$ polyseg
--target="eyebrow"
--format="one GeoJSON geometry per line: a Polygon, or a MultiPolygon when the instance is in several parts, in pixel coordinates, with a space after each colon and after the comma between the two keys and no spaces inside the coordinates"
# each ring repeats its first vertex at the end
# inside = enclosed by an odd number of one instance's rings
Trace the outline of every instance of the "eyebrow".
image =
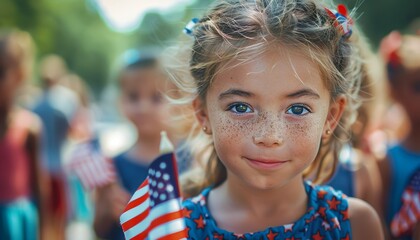
{"type": "Polygon", "coordinates": [[[320,98],[319,94],[314,91],[315,90],[309,89],[304,89],[291,93],[286,96],[289,98],[297,98],[301,97],[306,96],[317,99],[321,99],[320,98]]]}
{"type": "MultiPolygon", "coordinates": [[[[254,96],[254,94],[253,93],[238,89],[228,89],[220,94],[219,96],[219,100],[221,100],[234,96],[239,96],[249,98],[254,96]]],[[[320,96],[314,90],[307,88],[309,89],[302,89],[295,92],[291,93],[286,96],[288,98],[297,98],[306,96],[309,97],[316,99],[320,99],[320,96]]]]}
{"type": "Polygon", "coordinates": [[[254,94],[249,92],[238,89],[229,89],[223,92],[219,95],[219,100],[224,100],[222,99],[228,98],[234,96],[248,97],[246,98],[253,97],[254,95],[254,94]]]}

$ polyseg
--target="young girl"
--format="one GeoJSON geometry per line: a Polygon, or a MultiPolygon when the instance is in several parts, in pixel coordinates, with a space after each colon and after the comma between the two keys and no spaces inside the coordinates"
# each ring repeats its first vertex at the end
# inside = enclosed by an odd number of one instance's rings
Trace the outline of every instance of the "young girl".
{"type": "MultiPolygon", "coordinates": [[[[114,158],[114,163],[119,183],[110,185],[97,189],[95,218],[94,221],[94,227],[98,236],[102,238],[115,240],[124,239],[123,232],[119,224],[119,218],[130,198],[142,181],[146,178],[149,164],[160,155],[159,149],[160,141],[160,132],[164,130],[168,131],[173,141],[173,127],[168,124],[172,110],[167,99],[166,100],[163,93],[170,90],[169,81],[160,67],[157,55],[152,54],[148,55],[141,52],[133,52],[131,57],[126,65],[122,70],[118,80],[121,94],[120,99],[121,108],[123,113],[134,126],[137,132],[138,137],[136,142],[130,149],[114,158]]],[[[178,157],[179,161],[188,162],[188,155],[183,152],[179,152],[178,157]]]]}
{"type": "Polygon", "coordinates": [[[39,239],[40,235],[38,217],[43,221],[45,206],[45,184],[41,184],[42,175],[40,171],[40,164],[38,156],[38,148],[41,122],[31,113],[16,106],[14,102],[18,89],[30,74],[32,55],[32,40],[29,34],[17,30],[6,34],[0,34],[0,239],[39,239]]]}
{"type": "MultiPolygon", "coordinates": [[[[397,214],[401,211],[403,192],[410,183],[413,176],[420,171],[420,109],[418,105],[420,98],[420,36],[416,36],[412,35],[402,36],[397,32],[393,32],[384,39],[382,43],[389,42],[389,47],[383,51],[388,71],[388,77],[390,85],[390,91],[393,99],[403,107],[407,115],[410,129],[404,139],[397,143],[390,146],[385,159],[379,162],[384,188],[383,205],[387,224],[390,229],[397,214]]],[[[414,226],[410,223],[408,227],[399,228],[395,223],[392,232],[393,236],[402,239],[412,239],[414,226]]],[[[416,214],[415,208],[413,208],[411,214],[416,214]]]]}
{"type": "Polygon", "coordinates": [[[202,181],[190,178],[187,195],[196,194],[194,190],[201,189],[201,193],[184,202],[188,239],[383,239],[379,217],[372,208],[363,201],[346,197],[330,188],[316,186],[303,180],[309,175],[317,182],[325,169],[332,169],[324,155],[330,151],[337,153],[349,125],[352,121],[357,107],[357,94],[361,77],[361,61],[356,36],[351,36],[351,21],[341,7],[342,14],[337,16],[322,3],[315,0],[263,0],[259,1],[243,0],[220,0],[191,30],[193,41],[191,56],[189,63],[193,80],[181,79],[176,83],[192,94],[195,112],[201,131],[197,138],[207,137],[209,145],[195,147],[210,151],[205,173],[193,175],[202,177],[202,181]]]}

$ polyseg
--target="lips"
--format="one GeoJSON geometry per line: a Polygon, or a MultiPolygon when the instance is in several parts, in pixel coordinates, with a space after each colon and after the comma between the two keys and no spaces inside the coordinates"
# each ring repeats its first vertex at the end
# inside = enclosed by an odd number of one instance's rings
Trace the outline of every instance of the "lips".
{"type": "Polygon", "coordinates": [[[273,169],[273,170],[278,168],[289,162],[289,161],[270,160],[262,159],[256,159],[246,158],[246,159],[251,166],[255,168],[268,170],[273,169]]]}

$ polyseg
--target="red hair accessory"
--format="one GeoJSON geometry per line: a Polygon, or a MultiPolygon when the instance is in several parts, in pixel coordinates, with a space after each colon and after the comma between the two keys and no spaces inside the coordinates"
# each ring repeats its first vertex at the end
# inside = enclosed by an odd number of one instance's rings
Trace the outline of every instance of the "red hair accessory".
{"type": "Polygon", "coordinates": [[[353,20],[349,17],[348,12],[348,11],[345,5],[341,4],[340,3],[337,7],[337,11],[326,8],[325,9],[328,14],[334,20],[334,26],[338,28],[342,34],[343,38],[347,39],[351,36],[352,32],[352,28],[354,24],[353,20]]]}

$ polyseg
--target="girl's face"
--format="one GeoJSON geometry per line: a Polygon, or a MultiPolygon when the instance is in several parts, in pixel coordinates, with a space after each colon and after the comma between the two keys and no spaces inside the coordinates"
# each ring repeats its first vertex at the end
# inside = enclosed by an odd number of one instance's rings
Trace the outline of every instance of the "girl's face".
{"type": "Polygon", "coordinates": [[[325,86],[317,65],[307,58],[296,51],[278,51],[274,50],[261,55],[251,62],[243,64],[236,61],[230,63],[216,75],[213,84],[209,87],[204,104],[199,99],[194,103],[198,110],[197,116],[202,125],[206,126],[214,141],[214,145],[218,156],[228,170],[228,180],[235,180],[259,189],[268,189],[285,185],[289,181],[297,177],[301,178],[303,170],[316,158],[322,137],[328,137],[325,131],[329,129],[333,130],[342,112],[345,103],[344,96],[335,103],[330,103],[330,93],[325,86]]]}
{"type": "Polygon", "coordinates": [[[167,122],[169,118],[169,106],[168,102],[163,95],[165,79],[159,71],[153,68],[145,68],[143,69],[136,69],[128,70],[122,75],[121,82],[121,107],[125,115],[135,126],[140,136],[147,137],[159,137],[162,130],[167,130],[167,122]]]}

